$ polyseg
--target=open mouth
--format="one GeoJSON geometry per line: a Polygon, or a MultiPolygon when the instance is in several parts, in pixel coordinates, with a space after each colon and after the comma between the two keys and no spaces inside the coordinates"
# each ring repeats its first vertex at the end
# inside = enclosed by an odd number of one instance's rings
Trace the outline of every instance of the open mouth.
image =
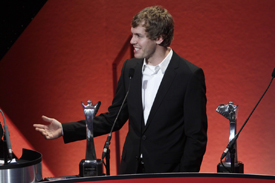
{"type": "Polygon", "coordinates": [[[134,53],[137,53],[140,49],[141,48],[134,48],[134,53]]]}

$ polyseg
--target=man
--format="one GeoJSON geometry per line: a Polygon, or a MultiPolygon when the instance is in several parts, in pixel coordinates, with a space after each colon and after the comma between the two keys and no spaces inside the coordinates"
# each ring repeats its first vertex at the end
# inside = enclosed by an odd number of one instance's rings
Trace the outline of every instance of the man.
{"type": "MultiPolygon", "coordinates": [[[[122,154],[122,158],[119,172],[122,174],[143,173],[178,172],[198,172],[206,149],[207,137],[206,94],[205,81],[203,71],[199,68],[186,60],[180,57],[169,47],[173,38],[174,30],[174,22],[172,16],[164,9],[158,6],[146,8],[133,17],[131,26],[132,38],[130,42],[133,46],[135,59],[126,60],[122,69],[115,96],[111,105],[108,109],[109,112],[101,114],[94,118],[94,135],[97,136],[109,133],[130,84],[129,94],[116,123],[114,130],[119,130],[126,122],[129,118],[129,130],[125,142],[122,154]],[[129,72],[134,69],[135,73],[132,79],[129,78],[129,72]]],[[[46,139],[53,139],[62,136],[63,129],[63,138],[65,143],[87,138],[86,137],[85,120],[71,123],[61,123],[54,119],[43,116],[42,118],[51,123],[48,125],[43,125],[35,124],[36,130],[42,133],[46,139]]]]}

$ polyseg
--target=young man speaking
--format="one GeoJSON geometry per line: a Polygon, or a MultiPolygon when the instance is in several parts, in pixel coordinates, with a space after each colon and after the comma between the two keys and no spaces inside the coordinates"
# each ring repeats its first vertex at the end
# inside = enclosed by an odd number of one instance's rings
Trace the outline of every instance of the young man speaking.
{"type": "MultiPolygon", "coordinates": [[[[204,74],[201,68],[198,67],[179,56],[169,47],[173,38],[174,30],[174,22],[172,17],[167,10],[157,6],[153,6],[144,9],[134,16],[131,25],[132,38],[130,42],[133,46],[133,50],[135,58],[126,60],[122,69],[115,96],[112,103],[107,112],[99,115],[94,118],[94,135],[97,136],[109,133],[121,105],[130,85],[131,85],[127,99],[123,107],[113,130],[119,130],[126,122],[129,118],[129,129],[123,149],[121,163],[119,172],[122,174],[145,173],[178,172],[198,172],[206,149],[207,137],[206,92],[204,74]],[[134,75],[130,80],[129,75],[130,69],[135,71],[134,75]]],[[[85,120],[69,123],[61,123],[55,119],[43,116],[42,119],[50,123],[48,125],[36,124],[34,126],[36,130],[42,133],[46,139],[53,139],[63,136],[65,144],[66,143],[86,138],[86,131],[85,120]]]]}

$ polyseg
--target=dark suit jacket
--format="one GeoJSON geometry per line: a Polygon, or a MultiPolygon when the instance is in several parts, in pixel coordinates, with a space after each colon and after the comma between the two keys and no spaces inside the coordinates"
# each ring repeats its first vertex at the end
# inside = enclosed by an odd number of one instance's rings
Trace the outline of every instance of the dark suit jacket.
{"type": "MultiPolygon", "coordinates": [[[[94,118],[94,132],[95,136],[109,133],[114,120],[130,84],[130,91],[126,103],[123,107],[114,130],[119,130],[126,122],[129,118],[129,130],[124,145],[120,169],[120,173],[136,173],[140,155],[142,152],[145,169],[147,173],[162,172],[198,172],[206,149],[207,138],[206,91],[204,75],[203,71],[195,65],[180,57],[174,52],[171,60],[167,68],[153,104],[146,126],[144,124],[141,89],[142,85],[142,71],[143,59],[129,59],[124,63],[115,96],[112,104],[109,108],[107,113],[101,114],[94,118]],[[135,73],[130,82],[129,75],[130,68],[135,68],[135,73]]],[[[65,143],[86,138],[85,133],[85,121],[69,123],[63,123],[64,139],[65,143]]]]}

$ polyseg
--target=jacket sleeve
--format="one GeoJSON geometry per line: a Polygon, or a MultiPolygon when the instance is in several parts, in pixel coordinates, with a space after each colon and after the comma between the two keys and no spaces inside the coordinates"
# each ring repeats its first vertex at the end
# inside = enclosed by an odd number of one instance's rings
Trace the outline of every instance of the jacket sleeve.
{"type": "Polygon", "coordinates": [[[206,104],[207,100],[206,99],[206,91],[205,80],[203,71],[200,68],[195,71],[188,84],[186,92],[184,99],[184,126],[186,138],[184,150],[184,153],[181,160],[181,171],[186,172],[198,172],[200,169],[201,162],[206,149],[207,137],[207,125],[206,104]]]}

